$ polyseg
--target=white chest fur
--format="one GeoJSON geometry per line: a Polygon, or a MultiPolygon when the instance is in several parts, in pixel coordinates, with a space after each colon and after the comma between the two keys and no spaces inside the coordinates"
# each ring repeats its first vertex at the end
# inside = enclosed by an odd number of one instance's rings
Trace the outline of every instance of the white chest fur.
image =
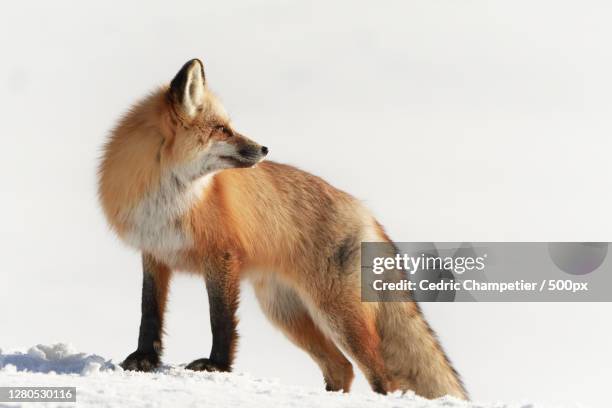
{"type": "Polygon", "coordinates": [[[175,173],[170,172],[160,179],[159,188],[144,197],[127,215],[127,219],[129,227],[128,231],[124,238],[128,244],[140,250],[148,252],[164,260],[171,261],[174,256],[192,246],[192,238],[188,230],[184,226],[183,217],[203,195],[207,185],[212,181],[213,173],[190,182],[185,180],[175,173]]]}

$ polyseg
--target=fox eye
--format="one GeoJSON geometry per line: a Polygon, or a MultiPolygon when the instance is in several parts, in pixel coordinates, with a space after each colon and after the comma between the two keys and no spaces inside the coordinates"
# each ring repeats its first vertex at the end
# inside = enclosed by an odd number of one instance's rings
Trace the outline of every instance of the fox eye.
{"type": "Polygon", "coordinates": [[[219,125],[215,127],[216,130],[221,132],[225,134],[226,136],[230,137],[234,134],[230,131],[230,129],[223,125],[219,125]]]}

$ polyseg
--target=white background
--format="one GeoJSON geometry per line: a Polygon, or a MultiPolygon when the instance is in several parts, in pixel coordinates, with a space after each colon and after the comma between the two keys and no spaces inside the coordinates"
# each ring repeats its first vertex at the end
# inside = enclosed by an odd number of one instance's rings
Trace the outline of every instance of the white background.
{"type": "MultiPolygon", "coordinates": [[[[209,83],[225,103],[237,129],[270,148],[270,159],[290,163],[317,174],[366,202],[396,241],[612,241],[612,195],[609,188],[612,91],[611,7],[608,2],[518,1],[278,2],[206,2],[201,0],[188,2],[10,2],[0,12],[0,220],[2,252],[0,291],[0,348],[26,347],[39,342],[70,341],[79,349],[120,360],[135,349],[138,331],[141,275],[138,254],[124,247],[107,229],[95,197],[96,167],[103,141],[116,120],[135,100],[157,85],[169,81],[186,59],[203,58],[209,83]]],[[[598,406],[609,391],[612,333],[609,322],[610,304],[479,304],[424,304],[428,316],[475,400],[582,402],[598,406]]],[[[323,387],[318,368],[265,320],[246,286],[241,307],[241,340],[235,369],[261,377],[279,377],[283,383],[323,387]]],[[[204,284],[197,279],[180,276],[174,280],[169,307],[165,361],[186,362],[207,355],[211,344],[204,284]]],[[[360,375],[354,387],[364,393],[368,386],[360,375]]]]}

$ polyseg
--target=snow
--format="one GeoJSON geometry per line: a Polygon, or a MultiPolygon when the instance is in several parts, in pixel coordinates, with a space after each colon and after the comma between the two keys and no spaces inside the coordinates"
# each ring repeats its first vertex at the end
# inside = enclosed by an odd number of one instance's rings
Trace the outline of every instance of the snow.
{"type": "MultiPolygon", "coordinates": [[[[77,388],[77,406],[134,407],[193,407],[200,406],[223,407],[268,407],[272,406],[291,407],[348,407],[459,408],[536,408],[531,404],[480,404],[462,401],[449,397],[428,401],[411,393],[396,393],[384,396],[373,393],[331,393],[320,390],[281,385],[278,381],[253,378],[245,373],[206,373],[189,371],[180,366],[164,365],[154,373],[142,373],[125,371],[116,363],[94,354],[79,353],[69,345],[60,343],[51,346],[37,345],[26,351],[0,352],[0,386],[68,386],[77,388]]],[[[60,406],[58,403],[37,403],[36,406],[60,406]]],[[[0,407],[16,407],[24,405],[0,403],[0,407]]],[[[62,406],[74,405],[65,402],[62,406]]]]}

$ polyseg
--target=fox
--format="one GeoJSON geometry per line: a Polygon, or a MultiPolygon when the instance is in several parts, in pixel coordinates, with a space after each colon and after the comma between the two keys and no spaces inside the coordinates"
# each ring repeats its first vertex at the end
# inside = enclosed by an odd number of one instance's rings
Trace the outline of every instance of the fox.
{"type": "Polygon", "coordinates": [[[381,225],[359,200],[321,179],[295,167],[267,160],[268,148],[237,132],[219,99],[210,91],[201,59],[193,59],[185,63],[170,81],[137,102],[116,124],[103,147],[98,170],[98,198],[110,229],[126,244],[142,254],[141,316],[137,348],[121,364],[125,370],[153,371],[162,363],[164,318],[170,280],[175,272],[191,273],[203,277],[208,297],[212,345],[209,355],[185,365],[186,370],[231,373],[236,353],[238,334],[237,311],[242,280],[250,282],[264,314],[294,344],[305,351],[320,368],[326,391],[349,392],[354,378],[353,361],[362,372],[374,392],[411,391],[427,399],[448,395],[467,400],[466,390],[416,301],[394,302],[363,302],[360,295],[360,254],[362,242],[392,242],[381,225]]]}

